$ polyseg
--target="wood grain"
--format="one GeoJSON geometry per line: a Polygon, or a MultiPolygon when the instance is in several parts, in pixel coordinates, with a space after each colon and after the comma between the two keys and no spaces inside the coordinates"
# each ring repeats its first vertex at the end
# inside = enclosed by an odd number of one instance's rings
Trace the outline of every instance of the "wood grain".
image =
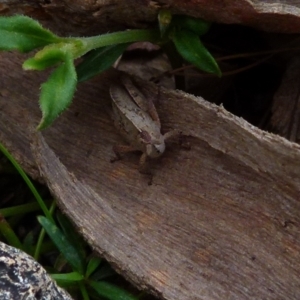
{"type": "MultiPolygon", "coordinates": [[[[121,161],[111,164],[112,146],[123,140],[116,131],[107,113],[109,105],[109,87],[111,83],[119,80],[117,72],[108,72],[87,83],[79,85],[74,102],[68,110],[62,114],[52,127],[41,133],[33,131],[40,117],[37,101],[40,81],[46,79],[39,73],[25,73],[20,70],[20,56],[9,53],[0,53],[0,141],[6,145],[30,174],[41,177],[49,186],[59,205],[71,219],[88,242],[114,265],[116,269],[139,287],[167,299],[300,299],[299,267],[300,233],[300,146],[278,136],[261,131],[229,113],[222,108],[208,103],[204,100],[178,91],[162,90],[158,107],[163,132],[173,129],[183,130],[192,149],[188,151],[183,149],[175,142],[168,144],[166,152],[159,160],[154,160],[151,167],[154,171],[153,185],[147,186],[148,178],[137,172],[139,155],[128,155],[121,161]]],[[[152,84],[140,82],[146,92],[155,94],[157,89],[152,84]]]]}

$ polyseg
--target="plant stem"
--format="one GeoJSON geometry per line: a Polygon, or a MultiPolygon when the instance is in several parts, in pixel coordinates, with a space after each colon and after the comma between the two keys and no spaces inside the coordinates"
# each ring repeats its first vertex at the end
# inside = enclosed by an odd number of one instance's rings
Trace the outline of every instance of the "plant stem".
{"type": "Polygon", "coordinates": [[[0,150],[10,161],[19,173],[31,191],[47,218],[53,222],[54,224],[54,221],[51,214],[50,213],[43,200],[39,194],[35,187],[29,178],[17,162],[4,146],[0,143],[0,150]]]}
{"type": "MultiPolygon", "coordinates": [[[[142,30],[138,29],[136,30],[131,30],[119,32],[110,33],[97,36],[94,37],[78,38],[84,45],[85,51],[87,52],[93,49],[116,44],[135,42],[142,41],[146,41],[150,42],[157,43],[161,40],[159,30],[142,30]]],[[[64,40],[73,39],[75,38],[67,38],[64,40]]]]}

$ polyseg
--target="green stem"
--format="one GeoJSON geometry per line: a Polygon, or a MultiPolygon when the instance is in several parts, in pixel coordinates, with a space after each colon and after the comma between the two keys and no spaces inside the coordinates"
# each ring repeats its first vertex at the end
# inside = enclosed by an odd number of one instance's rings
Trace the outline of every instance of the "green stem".
{"type": "Polygon", "coordinates": [[[33,194],[40,206],[46,217],[54,223],[54,221],[51,214],[50,213],[43,200],[29,178],[17,162],[4,146],[0,143],[0,150],[10,161],[19,173],[33,194]]]}
{"type": "MultiPolygon", "coordinates": [[[[160,35],[159,30],[143,30],[137,29],[135,30],[130,30],[119,32],[110,33],[92,37],[80,38],[75,38],[81,41],[84,46],[85,52],[98,48],[112,45],[124,43],[128,43],[142,41],[146,41],[156,43],[160,42],[160,35]]],[[[65,41],[74,40],[74,38],[64,38],[65,41]]]]}

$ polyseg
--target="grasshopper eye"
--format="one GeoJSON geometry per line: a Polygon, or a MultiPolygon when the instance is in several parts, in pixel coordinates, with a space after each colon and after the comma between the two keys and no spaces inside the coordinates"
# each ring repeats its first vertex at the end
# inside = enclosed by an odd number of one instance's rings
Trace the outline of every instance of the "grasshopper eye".
{"type": "Polygon", "coordinates": [[[158,154],[162,154],[165,150],[165,144],[163,143],[161,144],[154,144],[153,147],[157,153],[158,154]]]}
{"type": "Polygon", "coordinates": [[[148,144],[146,147],[147,151],[147,155],[150,157],[155,158],[160,156],[165,150],[165,143],[162,143],[158,144],[148,144]]]}

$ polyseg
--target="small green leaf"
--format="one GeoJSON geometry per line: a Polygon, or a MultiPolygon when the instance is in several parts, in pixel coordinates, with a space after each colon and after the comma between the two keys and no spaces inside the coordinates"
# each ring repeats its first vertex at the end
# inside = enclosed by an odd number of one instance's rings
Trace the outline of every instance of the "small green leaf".
{"type": "Polygon", "coordinates": [[[98,294],[99,295],[106,298],[110,300],[137,300],[138,298],[132,295],[128,292],[112,284],[105,282],[103,282],[89,281],[89,285],[95,289],[98,294]]]}
{"type": "Polygon", "coordinates": [[[28,254],[33,256],[34,254],[34,248],[35,250],[34,243],[35,239],[34,238],[34,233],[32,229],[30,232],[28,232],[23,240],[23,250],[28,254]]]}
{"type": "Polygon", "coordinates": [[[10,17],[0,17],[0,50],[17,50],[21,52],[28,52],[36,48],[45,46],[51,43],[55,43],[60,42],[61,38],[55,35],[50,31],[45,29],[36,21],[26,16],[17,15],[10,17]]]}
{"type": "Polygon", "coordinates": [[[95,50],[89,52],[84,59],[84,61],[79,64],[76,68],[79,83],[80,82],[85,81],[109,68],[118,58],[123,53],[130,43],[125,43],[123,44],[119,44],[111,46],[102,47],[95,50]]]}
{"type": "Polygon", "coordinates": [[[99,268],[90,275],[90,279],[94,280],[95,281],[99,281],[105,279],[106,279],[115,275],[116,275],[116,273],[112,268],[107,262],[103,262],[99,268]]]}
{"type": "Polygon", "coordinates": [[[180,28],[186,29],[195,33],[198,35],[202,35],[206,33],[209,29],[211,25],[212,24],[208,22],[198,18],[194,18],[189,16],[181,15],[175,15],[177,16],[173,16],[172,25],[176,26],[180,28]]]}
{"type": "Polygon", "coordinates": [[[22,250],[24,250],[24,248],[19,238],[11,227],[9,223],[1,216],[0,229],[1,236],[2,236],[7,240],[8,244],[16,248],[18,248],[22,250]]]}
{"type": "Polygon", "coordinates": [[[62,213],[58,212],[56,215],[57,220],[63,232],[63,233],[71,244],[76,248],[78,253],[81,257],[81,261],[85,261],[86,254],[85,247],[86,249],[86,245],[84,242],[82,238],[78,233],[70,221],[62,213]]]}
{"type": "Polygon", "coordinates": [[[89,260],[86,272],[86,278],[87,278],[98,268],[102,261],[102,259],[97,257],[93,257],[89,260]]]}
{"type": "Polygon", "coordinates": [[[76,248],[69,242],[65,236],[57,226],[46,218],[42,216],[39,216],[38,219],[39,222],[43,227],[52,240],[53,242],[60,251],[62,254],[73,268],[73,269],[81,274],[84,274],[84,263],[81,259],[80,255],[78,253],[76,248]]]}
{"type": "Polygon", "coordinates": [[[83,46],[79,39],[70,39],[63,42],[49,45],[43,48],[43,49],[36,53],[34,57],[26,60],[23,64],[23,69],[28,70],[43,70],[60,62],[64,62],[68,57],[72,57],[73,59],[77,58],[80,52],[84,51],[83,46]]]}
{"type": "Polygon", "coordinates": [[[23,66],[22,66],[24,70],[43,70],[47,68],[55,65],[65,60],[66,58],[66,54],[59,49],[49,49],[46,51],[45,47],[44,49],[40,51],[32,58],[27,59],[23,64],[23,66]]]}
{"type": "Polygon", "coordinates": [[[77,82],[75,68],[71,57],[67,57],[64,63],[61,64],[50,76],[47,82],[43,83],[41,87],[40,103],[40,107],[42,111],[43,116],[41,121],[37,129],[40,130],[45,128],[51,124],[58,116],[59,114],[69,106],[72,100],[75,90],[77,82]]]}
{"type": "Polygon", "coordinates": [[[184,59],[191,63],[200,69],[209,73],[213,73],[221,77],[221,72],[216,61],[209,52],[204,46],[201,42],[197,34],[187,30],[182,29],[180,30],[174,30],[173,34],[171,37],[175,45],[177,50],[181,55],[184,59]]]}
{"type": "Polygon", "coordinates": [[[165,36],[167,31],[168,31],[169,26],[171,23],[172,19],[172,15],[170,11],[171,10],[163,9],[159,11],[158,18],[160,33],[161,33],[161,37],[163,37],[165,36]]]}

